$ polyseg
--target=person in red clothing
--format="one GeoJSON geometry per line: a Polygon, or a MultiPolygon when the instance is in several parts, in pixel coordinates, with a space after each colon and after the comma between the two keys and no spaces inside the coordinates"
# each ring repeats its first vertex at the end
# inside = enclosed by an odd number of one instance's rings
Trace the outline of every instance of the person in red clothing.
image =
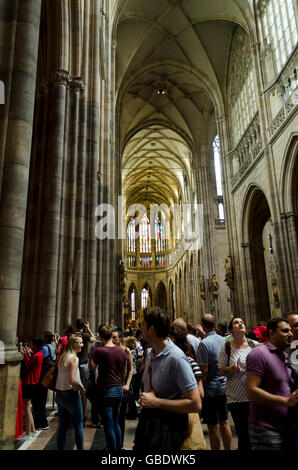
{"type": "Polygon", "coordinates": [[[31,401],[35,394],[36,388],[39,382],[40,378],[43,359],[43,355],[41,351],[43,344],[43,339],[39,337],[32,338],[32,348],[28,347],[21,348],[20,351],[24,356],[24,374],[22,386],[22,392],[24,407],[24,411],[26,426],[26,432],[17,441],[24,441],[31,438],[35,430],[33,416],[31,410],[31,401]]]}

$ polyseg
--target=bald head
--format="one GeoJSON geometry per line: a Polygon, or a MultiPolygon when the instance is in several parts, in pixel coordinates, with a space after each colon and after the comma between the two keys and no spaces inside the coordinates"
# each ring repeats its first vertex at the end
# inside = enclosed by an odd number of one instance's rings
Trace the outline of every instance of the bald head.
{"type": "Polygon", "coordinates": [[[186,322],[181,317],[176,319],[172,322],[173,327],[174,326],[177,326],[183,329],[184,330],[188,329],[187,328],[186,322]]]}
{"type": "Polygon", "coordinates": [[[205,330],[211,331],[214,330],[215,326],[216,323],[215,318],[212,314],[205,314],[202,316],[202,320],[201,322],[204,329],[205,330]]]}

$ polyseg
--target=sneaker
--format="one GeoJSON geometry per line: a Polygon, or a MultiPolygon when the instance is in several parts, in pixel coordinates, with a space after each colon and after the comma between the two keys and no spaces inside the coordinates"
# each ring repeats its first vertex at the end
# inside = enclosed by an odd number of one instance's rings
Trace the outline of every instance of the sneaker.
{"type": "Polygon", "coordinates": [[[34,438],[38,433],[39,432],[35,431],[31,433],[30,436],[30,437],[34,438]]]}
{"type": "Polygon", "coordinates": [[[35,429],[38,431],[48,430],[49,428],[49,426],[44,426],[46,427],[41,427],[35,429]]]}
{"type": "Polygon", "coordinates": [[[30,439],[32,439],[31,434],[29,435],[28,436],[25,432],[15,440],[18,442],[24,442],[30,439]]]}

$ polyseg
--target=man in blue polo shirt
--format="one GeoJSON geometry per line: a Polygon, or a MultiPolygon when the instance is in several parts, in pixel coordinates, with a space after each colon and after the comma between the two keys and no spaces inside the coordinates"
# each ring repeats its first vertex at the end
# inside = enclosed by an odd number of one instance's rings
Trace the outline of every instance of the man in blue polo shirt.
{"type": "Polygon", "coordinates": [[[173,413],[182,414],[199,412],[201,408],[201,401],[196,381],[189,361],[187,357],[168,337],[169,319],[165,311],[159,308],[153,309],[149,308],[144,310],[144,320],[142,328],[143,337],[152,347],[147,353],[143,377],[144,391],[141,395],[141,403],[143,408],[156,408],[173,413]]]}
{"type": "Polygon", "coordinates": [[[219,372],[218,363],[219,354],[225,344],[225,338],[215,333],[215,319],[213,315],[209,314],[202,315],[201,323],[206,335],[199,345],[197,356],[197,361],[203,374],[204,394],[202,409],[203,421],[207,423],[211,447],[212,450],[220,450],[222,436],[222,438],[225,450],[231,450],[232,436],[230,427],[228,421],[228,412],[227,401],[225,392],[226,388],[226,377],[221,376],[219,372]]]}

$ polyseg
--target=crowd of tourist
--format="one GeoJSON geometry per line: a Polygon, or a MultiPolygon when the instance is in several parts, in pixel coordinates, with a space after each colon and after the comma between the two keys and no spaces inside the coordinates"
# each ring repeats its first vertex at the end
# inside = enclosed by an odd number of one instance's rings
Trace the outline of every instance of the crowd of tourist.
{"type": "Polygon", "coordinates": [[[56,368],[55,399],[58,409],[59,425],[57,435],[57,449],[65,450],[67,428],[71,419],[75,433],[75,442],[78,450],[84,450],[84,426],[87,420],[86,403],[90,400],[92,426],[104,429],[108,451],[117,451],[123,449],[126,419],[138,419],[134,445],[135,451],[168,451],[180,449],[200,450],[207,449],[201,423],[207,424],[211,450],[232,449],[232,420],[238,439],[238,450],[273,450],[298,449],[298,314],[290,314],[285,318],[271,318],[266,325],[260,325],[248,334],[243,320],[239,317],[232,318],[229,325],[216,322],[212,314],[203,314],[200,324],[195,327],[181,318],[175,319],[171,324],[165,310],[145,308],[141,326],[124,332],[111,321],[109,325],[100,324],[96,336],[91,330],[88,322],[78,318],[74,327],[67,324],[61,336],[47,331],[40,337],[33,338],[30,345],[19,343],[19,349],[25,358],[22,362],[16,436],[19,443],[34,438],[37,431],[49,429],[46,411],[48,390],[43,379],[56,368]],[[24,412],[25,432],[23,430],[21,416],[24,412]]]}

